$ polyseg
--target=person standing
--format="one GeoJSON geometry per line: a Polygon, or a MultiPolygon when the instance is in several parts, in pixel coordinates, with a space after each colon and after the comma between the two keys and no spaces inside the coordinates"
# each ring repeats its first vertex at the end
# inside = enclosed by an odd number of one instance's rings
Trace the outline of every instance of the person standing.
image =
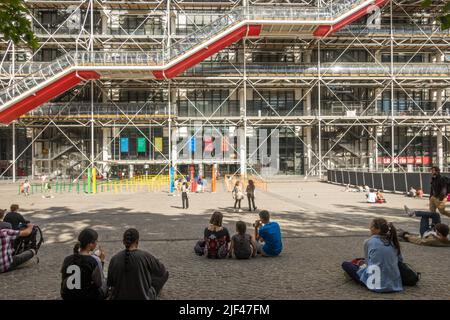
{"type": "Polygon", "coordinates": [[[182,203],[183,209],[188,209],[189,207],[189,203],[188,194],[187,196],[188,189],[187,182],[185,181],[183,181],[183,183],[181,187],[182,199],[182,203]]]}
{"type": "Polygon", "coordinates": [[[430,195],[429,202],[429,206],[430,212],[435,213],[437,208],[441,215],[445,215],[450,217],[450,213],[446,212],[445,208],[447,200],[447,183],[446,178],[440,175],[440,169],[435,166],[431,168],[431,174],[432,174],[430,195]]]}
{"type": "Polygon", "coordinates": [[[255,196],[254,194],[255,190],[255,186],[253,180],[249,180],[248,183],[246,190],[248,201],[249,207],[249,211],[252,211],[252,203],[253,205],[253,211],[255,211],[257,209],[255,205],[255,196]]]}
{"type": "Polygon", "coordinates": [[[25,196],[29,196],[30,192],[31,184],[30,185],[29,180],[25,180],[24,184],[23,185],[23,191],[25,195],[25,196]]]}
{"type": "Polygon", "coordinates": [[[236,211],[238,205],[238,211],[241,212],[242,212],[241,206],[241,202],[244,197],[240,181],[237,181],[233,189],[232,193],[235,200],[234,207],[235,212],[236,211]]]}

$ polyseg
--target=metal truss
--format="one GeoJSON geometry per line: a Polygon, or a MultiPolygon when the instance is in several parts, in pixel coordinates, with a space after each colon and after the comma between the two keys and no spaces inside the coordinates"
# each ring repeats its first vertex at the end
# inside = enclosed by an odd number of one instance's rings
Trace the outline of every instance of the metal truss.
{"type": "MultiPolygon", "coordinates": [[[[412,12],[418,10],[420,1],[393,0],[382,9],[382,15],[391,17],[391,24],[377,29],[359,23],[348,26],[334,35],[324,39],[302,38],[269,30],[266,36],[258,39],[246,39],[228,49],[228,53],[237,57],[216,64],[217,74],[193,70],[171,80],[158,82],[142,77],[91,81],[84,84],[83,88],[91,88],[90,102],[93,112],[85,117],[69,116],[63,112],[77,99],[79,90],[54,116],[29,116],[18,120],[13,126],[24,126],[38,131],[27,148],[14,155],[10,166],[15,174],[17,160],[22,157],[44,131],[51,127],[56,128],[82,157],[87,166],[79,173],[79,179],[89,167],[97,167],[100,173],[108,169],[102,157],[103,151],[94,153],[95,128],[117,128],[104,149],[114,144],[126,128],[133,128],[157,151],[154,141],[143,130],[150,126],[169,128],[169,153],[157,152],[162,159],[148,159],[148,163],[162,164],[161,173],[186,161],[177,160],[182,150],[173,149],[173,136],[180,127],[191,127],[193,121],[199,121],[223,138],[221,127],[240,127],[246,137],[249,128],[269,128],[274,130],[257,145],[257,150],[247,155],[247,145],[236,147],[227,141],[229,148],[239,155],[234,162],[240,164],[235,174],[261,174],[249,161],[268,141],[275,129],[284,128],[300,142],[310,165],[304,171],[305,176],[322,175],[329,167],[345,139],[351,137],[353,130],[361,130],[369,145],[364,156],[374,158],[373,170],[379,167],[376,155],[369,155],[376,149],[392,160],[384,169],[395,171],[405,170],[397,161],[425,129],[433,128],[440,137],[449,143],[445,128],[450,125],[450,115],[442,112],[445,104],[449,101],[450,73],[409,74],[404,71],[415,70],[425,64],[415,62],[417,57],[424,54],[437,57],[435,62],[429,62],[430,67],[449,66],[450,34],[432,26],[422,26],[412,12]],[[154,94],[164,92],[166,96],[167,113],[159,117],[151,117],[142,113],[152,102],[152,95],[133,113],[125,111],[122,105],[109,96],[113,88],[148,88],[154,94]],[[175,109],[178,101],[174,101],[173,93],[178,89],[227,89],[229,93],[214,109],[212,114],[205,114],[195,101],[186,96],[184,100],[199,115],[194,118],[178,115],[175,109]],[[301,58],[291,63],[299,69],[290,72],[272,71],[268,68],[255,71],[250,65],[248,55],[277,47],[288,48],[296,58],[315,51],[315,60],[305,61],[301,58]],[[346,67],[343,58],[353,50],[361,50],[371,59],[370,65],[378,73],[340,74],[332,70],[346,67]],[[276,105],[264,97],[262,90],[288,90],[300,91],[293,106],[281,113],[276,105]],[[357,115],[352,114],[354,107],[339,94],[341,88],[369,88],[373,94],[357,115]],[[71,128],[91,128],[91,153],[84,152],[65,131],[71,128]],[[251,91],[271,112],[270,116],[248,115],[246,94],[251,91]],[[436,108],[432,112],[422,107],[412,95],[410,91],[418,89],[428,90],[436,103],[436,108]],[[395,110],[394,92],[401,92],[414,107],[415,114],[401,114],[395,110]],[[235,116],[219,116],[218,111],[236,95],[240,96],[240,114],[235,116]],[[404,145],[397,149],[393,130],[411,127],[417,129],[404,145]],[[93,107],[98,104],[108,104],[116,109],[120,117],[108,118],[95,115],[93,107]],[[327,95],[347,114],[329,115],[321,94],[327,95]],[[390,91],[390,113],[377,113],[377,104],[390,91]],[[380,129],[389,128],[391,132],[390,148],[383,144],[378,133],[380,129]],[[402,30],[392,21],[392,15],[401,15],[411,23],[402,30]],[[331,126],[338,133],[325,147],[323,136],[331,126]],[[405,62],[394,62],[396,51],[409,53],[405,62]],[[334,49],[340,53],[332,59],[323,60],[322,55],[334,49]],[[94,96],[94,87],[104,97],[99,103],[94,96]],[[301,114],[294,114],[301,106],[310,108],[301,114]],[[383,60],[381,53],[390,54],[390,61],[383,60]],[[302,72],[308,67],[313,73],[302,72]]],[[[176,14],[183,14],[196,31],[201,28],[186,10],[201,10],[203,4],[190,0],[140,1],[91,0],[71,1],[27,0],[27,4],[36,10],[46,8],[65,8],[69,4],[76,8],[55,31],[47,30],[32,13],[29,18],[44,32],[38,35],[41,41],[40,48],[29,56],[25,64],[15,61],[16,47],[4,41],[0,41],[4,53],[0,58],[0,86],[10,86],[19,77],[25,75],[35,65],[34,58],[46,48],[57,48],[65,53],[73,47],[81,51],[92,51],[96,49],[137,50],[144,53],[169,47],[172,40],[184,38],[173,29],[176,14]],[[107,18],[113,18],[116,12],[138,12],[143,18],[133,30],[125,29],[119,24],[120,36],[106,33],[100,34],[94,32],[93,19],[96,10],[107,18]],[[78,34],[66,35],[59,30],[81,9],[87,11],[78,34]],[[156,15],[162,16],[162,34],[138,35],[138,30],[156,15]],[[7,54],[14,54],[11,62],[6,61],[7,54]]],[[[225,0],[208,3],[210,7],[219,12],[241,6],[254,6],[271,4],[292,6],[325,5],[333,1],[299,0],[225,0]]],[[[198,163],[212,163],[206,160],[198,163]]],[[[194,136],[201,130],[196,129],[194,136]]]]}

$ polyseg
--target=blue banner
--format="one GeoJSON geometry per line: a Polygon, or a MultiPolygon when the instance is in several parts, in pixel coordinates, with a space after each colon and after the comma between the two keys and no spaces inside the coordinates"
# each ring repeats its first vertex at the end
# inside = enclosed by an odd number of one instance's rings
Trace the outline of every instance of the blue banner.
{"type": "Polygon", "coordinates": [[[170,167],[170,193],[173,193],[174,191],[174,176],[175,172],[174,167],[170,167]]]}
{"type": "Polygon", "coordinates": [[[129,151],[129,138],[120,138],[120,149],[121,153],[128,153],[129,151]]]}
{"type": "Polygon", "coordinates": [[[196,150],[196,139],[195,137],[191,137],[190,140],[190,152],[195,152],[196,150]]]}

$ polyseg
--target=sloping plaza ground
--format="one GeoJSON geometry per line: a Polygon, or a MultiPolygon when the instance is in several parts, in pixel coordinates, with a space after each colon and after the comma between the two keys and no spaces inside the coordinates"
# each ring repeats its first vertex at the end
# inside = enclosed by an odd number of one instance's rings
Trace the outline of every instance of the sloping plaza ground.
{"type": "MultiPolygon", "coordinates": [[[[383,217],[405,230],[418,232],[419,219],[407,217],[403,210],[404,203],[412,208],[423,209],[427,207],[427,199],[412,199],[396,194],[386,194],[387,204],[366,204],[364,194],[343,192],[343,187],[320,182],[288,181],[270,182],[267,192],[257,190],[256,199],[258,209],[268,209],[272,214],[272,218],[280,223],[283,232],[285,248],[281,256],[276,258],[257,258],[245,261],[232,259],[212,260],[196,256],[193,252],[194,243],[202,237],[204,227],[208,224],[210,214],[215,210],[223,211],[225,226],[234,234],[236,221],[242,220],[247,222],[249,232],[253,232],[251,225],[257,218],[257,214],[248,212],[236,213],[232,211],[233,200],[220,181],[217,193],[192,194],[190,198],[191,206],[188,210],[181,209],[181,197],[170,196],[167,192],[153,193],[107,193],[95,195],[75,194],[56,194],[54,199],[42,199],[40,193],[29,197],[18,196],[16,186],[0,184],[0,207],[8,208],[11,203],[18,203],[27,219],[41,226],[45,234],[46,240],[39,253],[40,263],[32,262],[18,270],[0,275],[0,299],[59,299],[60,267],[65,256],[71,254],[74,242],[79,231],[88,226],[92,227],[99,232],[99,243],[107,252],[106,268],[112,255],[122,249],[121,239],[125,228],[136,227],[141,233],[140,248],[150,251],[165,264],[170,273],[170,277],[161,295],[161,299],[450,299],[450,248],[432,248],[402,243],[404,259],[423,275],[418,287],[408,288],[402,293],[390,294],[374,294],[355,284],[344,276],[340,266],[343,261],[362,256],[362,246],[364,239],[368,237],[368,224],[375,217],[383,217]]],[[[443,217],[443,223],[450,223],[448,217],[443,217]]],[[[247,207],[245,198],[243,209],[247,207]]]]}

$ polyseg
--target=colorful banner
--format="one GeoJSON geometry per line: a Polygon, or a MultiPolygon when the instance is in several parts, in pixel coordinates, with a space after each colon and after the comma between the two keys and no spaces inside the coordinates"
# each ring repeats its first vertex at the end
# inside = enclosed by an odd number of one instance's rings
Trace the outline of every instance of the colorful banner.
{"type": "MultiPolygon", "coordinates": [[[[429,165],[433,162],[430,156],[401,156],[403,157],[394,158],[394,162],[398,164],[408,164],[425,165],[429,165]]],[[[391,157],[378,157],[378,163],[383,163],[381,164],[389,165],[391,162],[391,157]]]]}
{"type": "Polygon", "coordinates": [[[222,145],[221,143],[222,150],[220,151],[224,152],[228,152],[229,150],[229,146],[230,142],[229,137],[225,136],[222,139],[222,145]]]}
{"type": "Polygon", "coordinates": [[[140,153],[145,153],[147,151],[146,148],[146,139],[143,137],[138,137],[137,140],[137,152],[140,153]]]}
{"type": "Polygon", "coordinates": [[[155,137],[154,139],[154,143],[155,151],[158,152],[162,152],[163,150],[163,138],[161,137],[155,137]]]}
{"type": "Polygon", "coordinates": [[[196,150],[196,139],[195,137],[191,137],[190,140],[190,152],[195,152],[196,150]]]}
{"type": "Polygon", "coordinates": [[[212,137],[208,136],[205,136],[204,139],[204,152],[213,152],[214,150],[214,145],[212,137]]]}
{"type": "Polygon", "coordinates": [[[128,153],[129,151],[129,138],[120,138],[120,152],[123,153],[128,153]]]}

